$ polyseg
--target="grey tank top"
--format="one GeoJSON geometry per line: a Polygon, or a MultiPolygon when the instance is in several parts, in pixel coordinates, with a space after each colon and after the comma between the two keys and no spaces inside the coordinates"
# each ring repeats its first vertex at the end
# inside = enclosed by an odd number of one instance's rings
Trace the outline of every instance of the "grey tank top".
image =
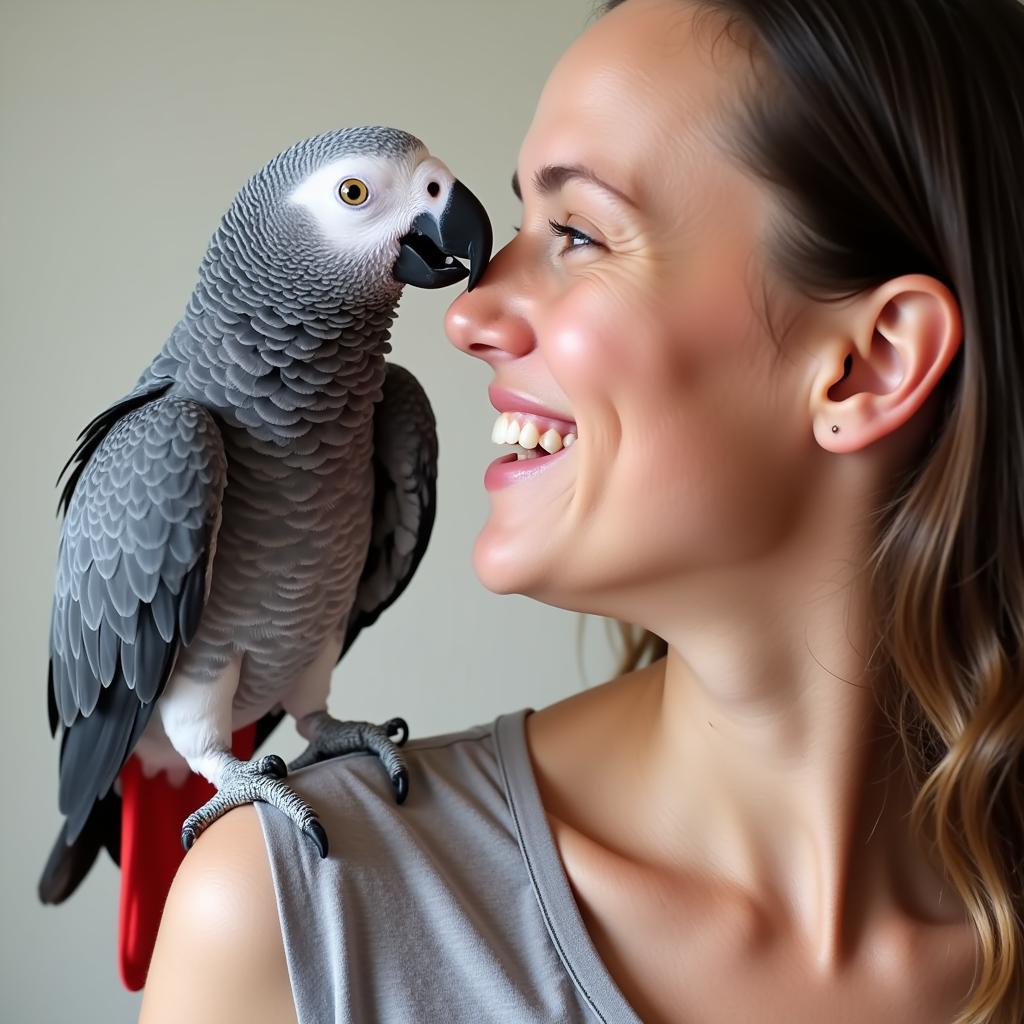
{"type": "Polygon", "coordinates": [[[330,842],[330,855],[324,861],[285,816],[269,805],[256,803],[269,855],[298,1024],[395,1022],[399,1024],[511,1024],[640,1023],[598,955],[585,928],[545,816],[526,746],[524,723],[531,707],[461,731],[409,740],[403,748],[409,771],[409,793],[401,806],[376,755],[356,752],[295,772],[288,780],[317,810],[330,842]]]}

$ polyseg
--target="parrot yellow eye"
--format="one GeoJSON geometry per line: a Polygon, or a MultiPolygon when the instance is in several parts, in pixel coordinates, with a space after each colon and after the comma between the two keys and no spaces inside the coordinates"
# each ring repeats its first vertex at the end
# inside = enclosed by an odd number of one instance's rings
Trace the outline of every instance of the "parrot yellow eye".
{"type": "Polygon", "coordinates": [[[338,194],[342,201],[348,205],[357,206],[362,205],[368,198],[369,194],[367,185],[361,180],[354,178],[348,178],[341,183],[338,187],[338,194]]]}

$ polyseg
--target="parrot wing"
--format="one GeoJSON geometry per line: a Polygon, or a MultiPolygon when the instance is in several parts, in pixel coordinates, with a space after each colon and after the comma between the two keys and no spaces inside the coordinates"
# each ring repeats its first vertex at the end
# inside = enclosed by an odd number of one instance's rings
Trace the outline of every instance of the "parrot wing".
{"type": "Polygon", "coordinates": [[[374,467],[375,485],[371,539],[339,658],[339,662],[362,628],[371,625],[404,591],[420,562],[427,547],[435,518],[438,447],[435,418],[425,391],[411,372],[396,363],[388,363],[382,397],[374,412],[374,467]]]}
{"type": "Polygon", "coordinates": [[[200,404],[166,393],[171,384],[128,397],[92,421],[70,463],[79,459],[62,497],[66,512],[60,537],[50,635],[49,704],[51,732],[63,721],[59,779],[59,807],[67,819],[67,843],[73,842],[88,820],[95,803],[106,795],[145,727],[170,674],[180,644],[188,645],[195,634],[208,591],[207,574],[216,539],[228,466],[215,416],[200,404]]]}

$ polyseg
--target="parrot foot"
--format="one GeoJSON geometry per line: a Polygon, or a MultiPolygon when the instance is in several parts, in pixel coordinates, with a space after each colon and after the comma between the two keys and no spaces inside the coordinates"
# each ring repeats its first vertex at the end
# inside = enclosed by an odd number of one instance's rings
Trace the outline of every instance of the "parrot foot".
{"type": "Polygon", "coordinates": [[[295,770],[324,760],[351,752],[367,750],[375,753],[380,757],[395,790],[397,804],[404,803],[408,789],[408,775],[406,765],[398,749],[408,739],[409,731],[405,720],[396,716],[382,725],[361,721],[340,721],[323,712],[317,712],[303,720],[303,725],[313,728],[313,736],[306,750],[289,764],[289,770],[295,770]],[[398,731],[402,735],[395,743],[389,737],[398,731]]]}
{"type": "Polygon", "coordinates": [[[186,818],[183,824],[181,838],[183,847],[188,850],[205,829],[229,810],[258,800],[271,804],[286,814],[313,843],[322,859],[327,856],[328,844],[326,834],[315,813],[302,799],[280,780],[286,777],[288,770],[282,758],[272,754],[251,761],[233,760],[226,766],[219,780],[220,785],[214,797],[186,818]]]}

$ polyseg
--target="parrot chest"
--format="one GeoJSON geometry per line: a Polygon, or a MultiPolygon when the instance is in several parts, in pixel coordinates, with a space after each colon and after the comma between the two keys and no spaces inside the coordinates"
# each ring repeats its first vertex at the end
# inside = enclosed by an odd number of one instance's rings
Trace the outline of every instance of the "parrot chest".
{"type": "Polygon", "coordinates": [[[234,698],[235,716],[253,720],[280,700],[331,638],[342,632],[356,595],[372,532],[374,476],[373,463],[374,414],[387,372],[389,310],[380,310],[349,325],[343,339],[296,338],[293,343],[307,356],[282,366],[276,354],[267,373],[263,349],[245,349],[257,336],[247,331],[236,337],[228,330],[215,345],[206,342],[213,325],[186,321],[165,346],[164,360],[151,371],[159,377],[175,376],[176,391],[217,411],[227,462],[227,477],[218,529],[210,560],[209,591],[195,638],[180,659],[180,668],[191,677],[213,683],[241,653],[241,672],[234,698]]]}
{"type": "Polygon", "coordinates": [[[318,446],[308,442],[298,454],[270,446],[233,427],[223,431],[229,470],[213,561],[211,589],[193,648],[212,674],[237,650],[245,652],[234,708],[263,711],[273,705],[320,650],[325,640],[340,631],[354,600],[371,536],[374,486],[371,409],[360,423],[351,418],[342,442],[328,430],[318,446]]]}

